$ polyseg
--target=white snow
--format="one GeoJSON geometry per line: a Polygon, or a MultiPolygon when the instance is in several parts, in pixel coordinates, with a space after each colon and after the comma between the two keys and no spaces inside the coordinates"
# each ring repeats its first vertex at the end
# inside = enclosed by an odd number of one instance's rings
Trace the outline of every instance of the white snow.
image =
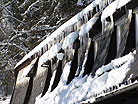
{"type": "Polygon", "coordinates": [[[132,0],[119,0],[117,7],[117,9],[118,9],[130,2],[132,0]]]}
{"type": "MultiPolygon", "coordinates": [[[[117,85],[122,82],[130,68],[130,67],[134,60],[134,56],[136,53],[135,50],[132,54],[131,51],[129,54],[123,57],[113,60],[107,65],[103,66],[96,71],[95,76],[93,79],[91,75],[82,76],[84,71],[85,65],[85,63],[87,59],[87,55],[85,55],[85,58],[83,63],[82,70],[80,71],[78,66],[78,70],[76,74],[78,77],[76,76],[67,86],[67,81],[70,70],[71,64],[71,62],[67,62],[64,68],[61,78],[57,87],[51,92],[51,87],[54,80],[56,71],[54,73],[51,80],[49,89],[43,97],[42,98],[40,94],[36,99],[36,100],[35,104],[68,104],[79,103],[91,97],[90,101],[92,102],[96,100],[95,99],[94,95],[98,93],[100,93],[104,90],[115,85],[117,85]]],[[[68,27],[73,25],[73,24],[78,22],[81,18],[98,5],[99,5],[99,8],[102,13],[101,20],[103,24],[109,15],[113,23],[113,19],[112,14],[118,9],[130,2],[130,0],[115,0],[113,3],[112,0],[94,0],[92,3],[83,10],[61,26],[54,32],[36,47],[19,62],[15,67],[15,68],[21,64],[27,59],[29,58],[37,52],[41,50],[42,46],[43,47],[50,42],[51,42],[62,32],[68,27]],[[108,3],[109,5],[104,10],[104,8],[108,3]]],[[[95,16],[89,20],[86,24],[82,25],[80,29],[67,35],[64,40],[63,43],[57,43],[54,45],[40,57],[38,67],[41,67],[42,64],[47,61],[55,57],[56,57],[60,60],[62,60],[64,56],[64,54],[59,52],[61,48],[65,50],[66,48],[74,43],[78,36],[82,39],[89,32],[92,27],[96,22],[99,16],[95,16]]],[[[23,75],[27,75],[31,66],[27,66],[25,71],[23,75]]],[[[80,4],[83,2],[80,0],[78,0],[78,4],[80,4]]]]}
{"type": "Polygon", "coordinates": [[[123,64],[127,62],[129,59],[130,61],[130,57],[131,59],[134,53],[135,55],[135,50],[133,53],[129,53],[129,54],[123,57],[121,57],[117,59],[112,60],[111,63],[110,63],[107,65],[103,66],[96,71],[96,76],[98,76],[111,69],[113,69],[119,66],[121,66],[121,64],[123,64]]]}
{"type": "Polygon", "coordinates": [[[59,102],[59,99],[61,95],[61,93],[63,97],[64,96],[64,92],[63,94],[62,92],[66,90],[67,86],[66,84],[67,80],[70,70],[70,66],[71,62],[70,62],[66,63],[66,64],[64,68],[64,70],[61,77],[60,81],[58,85],[52,92],[47,92],[41,99],[40,97],[41,95],[36,98],[36,100],[35,104],[56,104],[54,103],[59,102]]]}
{"type": "MultiPolygon", "coordinates": [[[[71,104],[75,103],[76,104],[81,102],[91,97],[92,98],[88,101],[94,102],[95,101],[95,97],[92,95],[102,92],[108,88],[118,84],[122,82],[130,68],[131,64],[134,60],[135,50],[132,54],[131,51],[129,54],[125,56],[114,60],[110,63],[107,65],[103,66],[97,70],[96,75],[93,79],[91,76],[92,75],[81,77],[83,76],[75,77],[68,85],[66,84],[70,69],[70,62],[65,65],[64,70],[62,76],[58,85],[52,92],[48,92],[42,97],[40,97],[40,96],[36,98],[36,103],[34,104],[40,104],[38,103],[45,104],[71,104]],[[108,70],[111,69],[111,71],[108,70]]],[[[122,85],[121,87],[123,87],[122,85]]],[[[84,62],[85,64],[85,61],[84,62]]]]}
{"type": "Polygon", "coordinates": [[[1,100],[0,98],[0,104],[10,104],[10,102],[11,96],[2,96],[0,95],[1,100]]]}
{"type": "Polygon", "coordinates": [[[92,27],[96,22],[98,18],[98,16],[94,16],[94,17],[90,19],[87,23],[82,26],[79,33],[79,36],[82,37],[85,35],[87,34],[85,33],[88,33],[91,29],[92,27]]]}
{"type": "Polygon", "coordinates": [[[88,12],[92,10],[93,10],[94,7],[98,5],[99,2],[102,2],[102,0],[96,0],[94,1],[84,9],[69,20],[62,25],[48,37],[37,46],[30,52],[26,55],[23,57],[23,59],[18,62],[15,67],[16,68],[26,60],[36,53],[36,52],[40,51],[42,47],[43,47],[50,42],[52,42],[59,34],[60,36],[60,33],[64,31],[66,28],[71,26],[76,23],[85,15],[87,15],[88,12]]]}
{"type": "MultiPolygon", "coordinates": [[[[62,48],[62,44],[58,43],[53,46],[46,52],[42,55],[43,56],[39,58],[39,62],[38,67],[41,67],[42,64],[47,61],[55,57],[56,56],[61,59],[63,56],[62,54],[58,54],[59,50],[62,48]]],[[[32,68],[34,64],[33,63],[24,68],[22,75],[23,76],[25,77],[30,71],[32,68]]],[[[36,59],[32,61],[34,61],[34,62],[38,59],[36,59]]]]}
{"type": "Polygon", "coordinates": [[[83,4],[82,0],[78,0],[77,5],[79,6],[83,6],[83,4]]]}
{"type": "Polygon", "coordinates": [[[117,10],[115,9],[119,9],[125,5],[132,0],[116,0],[114,1],[105,8],[102,13],[101,18],[102,23],[108,16],[112,16],[112,14],[117,10]]]}
{"type": "MultiPolygon", "coordinates": [[[[30,52],[26,55],[23,57],[23,59],[18,62],[15,67],[16,68],[26,60],[36,53],[37,51],[38,53],[41,49],[43,47],[47,44],[53,41],[54,41],[54,40],[58,35],[69,27],[76,23],[85,15],[87,15],[88,12],[94,10],[92,9],[98,5],[100,6],[101,10],[106,7],[107,2],[104,2],[107,0],[94,0],[93,2],[84,9],[69,20],[62,25],[48,37],[37,46],[30,52]]],[[[90,0],[91,3],[92,0],[90,0]]],[[[112,0],[110,0],[111,3],[112,0]]],[[[121,6],[121,1],[120,4],[121,6]]],[[[89,3],[89,0],[88,1],[89,3]]]]}
{"type": "Polygon", "coordinates": [[[58,53],[57,56],[58,59],[61,60],[63,59],[64,55],[63,53],[58,53]]]}
{"type": "Polygon", "coordinates": [[[39,60],[39,64],[38,67],[39,67],[45,62],[55,57],[55,55],[56,57],[58,53],[62,47],[62,44],[60,43],[58,43],[53,46],[46,52],[41,56],[39,60]]]}
{"type": "Polygon", "coordinates": [[[68,48],[66,47],[69,46],[71,44],[77,39],[79,32],[73,32],[71,33],[65,37],[65,40],[64,40],[62,48],[64,49],[68,48]]]}

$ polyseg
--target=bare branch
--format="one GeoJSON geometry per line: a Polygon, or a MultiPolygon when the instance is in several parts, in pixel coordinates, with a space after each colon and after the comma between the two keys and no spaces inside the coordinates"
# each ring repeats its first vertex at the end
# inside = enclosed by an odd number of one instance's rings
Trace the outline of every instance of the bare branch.
{"type": "Polygon", "coordinates": [[[8,16],[1,17],[0,20],[7,18],[11,18],[14,19],[19,22],[25,25],[27,25],[27,24],[16,18],[10,15],[6,15],[8,16]]]}
{"type": "Polygon", "coordinates": [[[11,15],[14,15],[10,12],[12,11],[10,11],[4,6],[0,4],[0,6],[4,9],[11,15]]]}
{"type": "Polygon", "coordinates": [[[25,48],[23,48],[18,45],[14,43],[4,43],[0,42],[0,46],[14,46],[18,48],[26,53],[30,51],[25,48]]]}
{"type": "Polygon", "coordinates": [[[1,11],[5,8],[12,4],[13,0],[12,2],[9,2],[3,6],[2,7],[0,10],[1,11]]]}
{"type": "Polygon", "coordinates": [[[5,36],[6,36],[6,34],[2,28],[0,26],[0,29],[5,36]]]}

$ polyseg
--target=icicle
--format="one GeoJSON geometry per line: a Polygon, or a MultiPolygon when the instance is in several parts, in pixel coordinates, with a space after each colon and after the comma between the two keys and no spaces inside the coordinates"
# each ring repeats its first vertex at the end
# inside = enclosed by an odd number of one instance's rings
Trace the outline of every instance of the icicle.
{"type": "Polygon", "coordinates": [[[86,13],[84,16],[84,23],[87,23],[86,13]]]}
{"type": "Polygon", "coordinates": [[[74,26],[74,31],[77,31],[77,23],[75,23],[74,26]]]}
{"type": "Polygon", "coordinates": [[[108,6],[111,2],[111,0],[107,0],[108,2],[108,6]]]}
{"type": "Polygon", "coordinates": [[[77,30],[79,30],[79,20],[77,23],[77,30]]]}
{"type": "Polygon", "coordinates": [[[105,0],[105,7],[109,4],[108,1],[109,0],[105,0]]]}
{"type": "Polygon", "coordinates": [[[105,21],[105,20],[101,21],[102,23],[102,35],[104,31],[105,21]]]}
{"type": "Polygon", "coordinates": [[[68,47],[71,51],[72,48],[72,42],[68,47]]]}
{"type": "Polygon", "coordinates": [[[67,35],[67,31],[65,30],[61,36],[61,40],[65,40],[64,39],[66,36],[67,35]]]}
{"type": "Polygon", "coordinates": [[[86,49],[87,43],[87,39],[85,34],[82,38],[83,38],[83,44],[86,49]]]}
{"type": "Polygon", "coordinates": [[[83,43],[82,37],[79,37],[80,41],[80,47],[82,47],[83,43]]]}
{"type": "Polygon", "coordinates": [[[98,6],[96,6],[96,12],[98,12],[98,6]]]}
{"type": "Polygon", "coordinates": [[[38,51],[38,56],[42,55],[41,54],[41,50],[38,51]]]}
{"type": "Polygon", "coordinates": [[[86,17],[86,22],[87,20],[86,24],[88,22],[89,18],[89,14],[87,12],[86,17]]]}
{"type": "Polygon", "coordinates": [[[99,3],[99,8],[101,12],[102,10],[102,5],[103,4],[99,3]]]}
{"type": "Polygon", "coordinates": [[[114,26],[113,15],[110,16],[112,27],[114,26]]]}
{"type": "Polygon", "coordinates": [[[58,35],[56,41],[57,39],[57,43],[60,43],[60,39],[59,41],[60,35],[58,35]]]}
{"type": "Polygon", "coordinates": [[[50,47],[50,43],[48,43],[48,50],[49,50],[51,46],[50,47]]]}
{"type": "Polygon", "coordinates": [[[93,8],[90,12],[90,18],[94,17],[93,16],[93,8]]]}

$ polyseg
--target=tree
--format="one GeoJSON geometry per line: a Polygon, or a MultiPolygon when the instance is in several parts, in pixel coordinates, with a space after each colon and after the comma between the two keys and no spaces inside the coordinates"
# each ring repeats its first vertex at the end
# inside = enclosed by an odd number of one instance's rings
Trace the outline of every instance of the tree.
{"type": "MultiPolygon", "coordinates": [[[[6,92],[8,85],[13,85],[14,80],[13,73],[14,67],[17,62],[26,54],[31,50],[49,35],[61,25],[77,13],[84,7],[82,6],[77,6],[77,2],[80,0],[1,0],[0,3],[0,54],[0,78],[1,84],[6,92]]],[[[80,1],[84,3],[85,3],[86,0],[80,1]]],[[[4,93],[7,94],[7,93],[8,92],[4,93]]]]}

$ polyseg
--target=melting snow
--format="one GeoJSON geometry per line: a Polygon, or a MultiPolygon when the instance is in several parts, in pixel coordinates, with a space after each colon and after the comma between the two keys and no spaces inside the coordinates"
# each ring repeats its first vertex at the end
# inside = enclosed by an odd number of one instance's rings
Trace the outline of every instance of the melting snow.
{"type": "Polygon", "coordinates": [[[11,96],[9,96],[1,97],[1,94],[0,96],[0,104],[9,104],[10,102],[11,96]]]}
{"type": "Polygon", "coordinates": [[[94,78],[91,77],[91,75],[82,77],[81,74],[79,77],[75,77],[68,85],[66,84],[70,69],[70,62],[67,63],[64,68],[63,73],[61,77],[60,81],[58,85],[52,92],[48,92],[42,97],[38,96],[36,99],[36,103],[34,104],[40,104],[38,103],[45,104],[68,104],[79,103],[91,97],[91,102],[95,101],[95,97],[92,97],[93,95],[101,92],[106,89],[115,85],[117,85],[122,82],[130,68],[130,67],[134,60],[135,50],[132,54],[131,51],[129,54],[123,57],[116,59],[112,61],[107,65],[103,66],[97,70],[96,74],[94,78]]]}
{"type": "Polygon", "coordinates": [[[112,14],[117,10],[115,9],[119,9],[125,5],[132,0],[116,0],[114,1],[105,8],[102,13],[101,17],[101,21],[104,21],[108,16],[112,16],[112,14]]]}
{"type": "Polygon", "coordinates": [[[79,34],[80,37],[82,37],[91,30],[92,27],[96,22],[98,18],[98,16],[94,16],[96,17],[91,18],[88,22],[81,27],[79,34]]]}
{"type": "MultiPolygon", "coordinates": [[[[47,61],[55,57],[56,56],[60,59],[62,59],[64,55],[65,54],[61,54],[59,53],[58,55],[59,50],[62,48],[62,44],[58,43],[53,46],[46,52],[41,56],[43,57],[40,57],[38,67],[41,67],[42,64],[47,61]]],[[[31,64],[26,67],[24,69],[22,76],[26,76],[30,71],[33,66],[33,64],[31,64]]],[[[37,60],[36,58],[34,61],[34,63],[36,59],[37,60]]]]}
{"type": "Polygon", "coordinates": [[[64,49],[68,48],[66,47],[68,46],[72,43],[74,43],[74,42],[78,36],[79,32],[73,32],[71,33],[67,36],[66,36],[64,41],[63,44],[62,48],[64,49]]]}
{"type": "MultiPolygon", "coordinates": [[[[82,70],[77,78],[76,76],[68,85],[66,84],[70,70],[71,64],[71,62],[66,63],[59,83],[57,87],[51,92],[50,91],[51,86],[48,91],[42,98],[41,95],[36,98],[36,104],[66,104],[79,103],[84,100],[96,94],[101,92],[106,89],[110,87],[118,84],[122,82],[130,68],[131,64],[134,60],[134,56],[135,52],[133,52],[121,58],[113,60],[112,62],[107,65],[103,66],[96,71],[96,75],[93,79],[91,75],[82,77],[82,75],[84,71],[85,64],[83,64],[82,69],[82,70]]],[[[59,33],[63,32],[67,27],[71,26],[79,20],[90,11],[92,11],[95,6],[99,5],[99,8],[101,12],[103,10],[101,18],[102,23],[109,15],[113,21],[112,15],[116,10],[116,9],[120,8],[130,1],[131,0],[126,0],[122,2],[124,0],[117,0],[113,2],[112,3],[110,2],[113,0],[108,0],[108,2],[105,0],[95,0],[88,6],[82,11],[61,26],[47,38],[42,42],[28,54],[15,66],[15,68],[27,59],[31,57],[32,55],[41,50],[41,48],[50,42],[51,42],[59,35],[61,35],[59,33]],[[104,7],[108,4],[106,3],[110,3],[108,7],[104,9],[104,7]]],[[[58,43],[53,46],[46,52],[42,55],[39,60],[40,60],[39,65],[41,65],[48,60],[56,56],[59,60],[62,60],[64,55],[63,53],[58,53],[61,48],[65,49],[66,48],[75,41],[78,36],[83,37],[85,37],[85,34],[89,32],[89,31],[95,23],[97,21],[98,17],[93,17],[85,24],[81,27],[80,31],[70,33],[69,35],[65,37],[63,44],[59,43],[58,43]]],[[[50,86],[52,85],[55,74],[54,74],[50,83],[50,86]]],[[[26,74],[28,73],[28,69],[31,66],[26,67],[27,71],[23,72],[26,74]]],[[[95,97],[92,97],[91,102],[95,101],[95,97]]],[[[78,1],[79,4],[82,1],[78,1]]]]}

